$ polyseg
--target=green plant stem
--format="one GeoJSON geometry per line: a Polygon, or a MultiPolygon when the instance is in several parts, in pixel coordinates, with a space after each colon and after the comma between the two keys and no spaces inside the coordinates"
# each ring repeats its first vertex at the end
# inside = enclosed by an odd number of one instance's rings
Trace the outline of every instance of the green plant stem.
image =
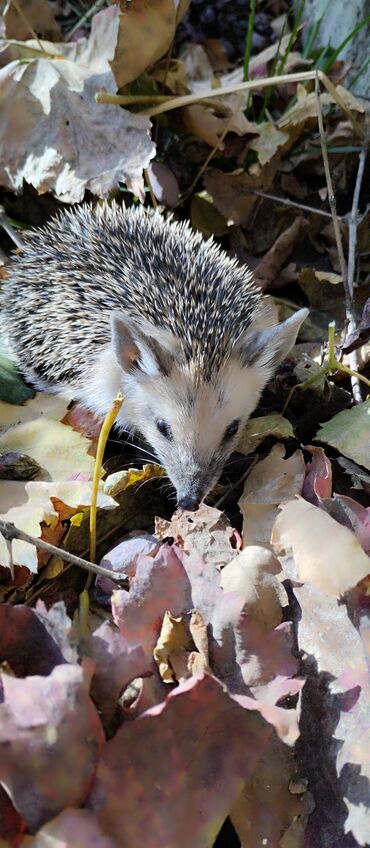
{"type": "Polygon", "coordinates": [[[248,21],[248,25],[244,58],[243,73],[243,80],[246,81],[249,79],[249,66],[251,54],[252,46],[252,40],[254,25],[256,10],[256,0],[250,0],[250,8],[248,21]]]}

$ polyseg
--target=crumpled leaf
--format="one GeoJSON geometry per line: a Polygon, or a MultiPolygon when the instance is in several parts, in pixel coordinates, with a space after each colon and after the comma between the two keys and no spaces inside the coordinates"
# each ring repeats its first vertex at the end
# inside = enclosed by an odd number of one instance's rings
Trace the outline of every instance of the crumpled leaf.
{"type": "Polygon", "coordinates": [[[228,519],[223,513],[214,508],[202,503],[196,512],[190,514],[183,510],[177,510],[170,521],[160,518],[156,518],[156,536],[162,539],[173,537],[176,543],[188,551],[197,551],[202,557],[204,562],[220,568],[233,559],[235,554],[235,536],[235,532],[232,528],[228,519]]]}
{"type": "Polygon", "coordinates": [[[122,88],[132,81],[137,79],[147,68],[159,60],[169,48],[173,40],[177,25],[189,5],[190,0],[153,0],[149,3],[144,0],[135,0],[134,4],[126,4],[124,10],[119,17],[119,25],[113,58],[110,63],[118,88],[122,88]]]}
{"type": "Polygon", "coordinates": [[[116,848],[115,844],[108,836],[104,834],[96,818],[87,809],[65,809],[58,816],[47,823],[27,844],[27,848],[50,848],[51,844],[55,848],[88,848],[116,848]]]}
{"type": "Polygon", "coordinates": [[[104,736],[98,715],[88,695],[88,686],[79,665],[57,665],[47,677],[31,676],[21,679],[2,674],[4,701],[0,706],[0,778],[15,806],[33,832],[51,817],[69,806],[77,805],[83,802],[93,779],[98,753],[104,741],[104,736]],[[54,779],[50,780],[50,763],[54,779]]]}
{"type": "Polygon", "coordinates": [[[285,453],[285,446],[279,443],[272,448],[268,456],[253,468],[246,481],[243,493],[239,501],[239,506],[243,516],[243,547],[254,544],[269,545],[273,525],[278,512],[278,505],[301,492],[305,473],[304,459],[301,451],[297,451],[288,459],[284,459],[285,453]]]}
{"type": "MultiPolygon", "coordinates": [[[[224,145],[219,141],[226,131],[234,133],[239,136],[256,133],[255,125],[247,120],[243,110],[243,98],[237,95],[232,96],[228,95],[227,99],[218,101],[216,98],[212,98],[212,103],[205,104],[199,103],[191,104],[183,109],[183,120],[186,131],[201,139],[211,147],[217,147],[222,150],[224,145]]],[[[222,95],[222,89],[219,94],[222,95]]]]}
{"type": "Polygon", "coordinates": [[[166,475],[164,470],[161,466],[151,463],[143,464],[143,469],[130,468],[127,470],[115,472],[109,475],[104,482],[104,492],[111,497],[117,497],[128,488],[135,484],[143,482],[152,478],[154,479],[166,475]]]}
{"type": "Polygon", "coordinates": [[[370,507],[366,508],[353,499],[347,496],[335,494],[332,500],[325,499],[322,503],[323,508],[337,521],[354,532],[358,540],[366,553],[370,556],[370,507]]]}
{"type": "Polygon", "coordinates": [[[306,474],[301,495],[307,500],[315,505],[319,506],[322,499],[331,497],[332,491],[332,470],[330,461],[321,447],[313,446],[305,446],[306,450],[310,451],[312,458],[311,462],[306,465],[306,474]]]}
{"type": "MultiPolygon", "coordinates": [[[[303,84],[297,84],[297,102],[278,120],[277,125],[279,129],[294,127],[301,124],[305,124],[308,120],[317,119],[318,107],[316,93],[307,91],[303,84]]],[[[349,110],[360,113],[365,112],[361,102],[348,90],[337,84],[336,89],[349,110]]],[[[320,100],[322,106],[331,104],[335,102],[331,95],[326,91],[320,94],[320,100]]]]}
{"type": "Polygon", "coordinates": [[[369,431],[370,433],[370,399],[351,407],[340,412],[327,422],[321,426],[316,435],[315,441],[321,441],[329,444],[343,454],[366,468],[370,471],[369,431]]]}
{"type": "Polygon", "coordinates": [[[268,436],[272,435],[278,438],[294,438],[294,433],[291,422],[275,411],[263,416],[249,419],[242,433],[238,446],[238,451],[246,454],[253,453],[262,441],[268,436]]]}
{"type": "Polygon", "coordinates": [[[91,696],[98,708],[104,722],[105,727],[109,727],[116,713],[118,700],[124,690],[134,678],[138,678],[149,673],[150,669],[142,648],[139,644],[133,647],[128,646],[123,636],[113,629],[109,622],[105,622],[95,630],[88,644],[88,651],[95,664],[95,669],[91,685],[91,696]]]}
{"type": "Polygon", "coordinates": [[[14,60],[0,70],[1,95],[0,144],[1,161],[0,183],[12,191],[21,191],[24,181],[35,187],[40,194],[52,190],[61,201],[74,203],[83,200],[86,189],[103,198],[123,180],[137,195],[143,195],[143,183],[142,172],[154,154],[154,146],[149,137],[150,122],[145,116],[135,115],[123,109],[94,102],[96,91],[103,89],[110,93],[116,93],[116,85],[108,62],[113,56],[117,36],[119,12],[114,5],[94,16],[90,36],[76,44],[54,44],[43,42],[44,47],[53,58],[41,57],[36,41],[11,45],[14,60]],[[36,58],[23,62],[26,48],[36,51],[36,58]]]}
{"type": "Polygon", "coordinates": [[[194,612],[189,616],[173,617],[170,612],[166,611],[163,619],[161,631],[153,653],[161,678],[164,683],[180,682],[190,676],[206,672],[210,672],[207,628],[202,616],[199,612],[194,612]]]}
{"type": "Polygon", "coordinates": [[[254,150],[257,154],[261,166],[265,165],[270,161],[277,151],[279,147],[283,146],[289,139],[289,134],[278,129],[276,127],[272,122],[268,121],[256,125],[259,134],[257,138],[252,140],[249,145],[249,149],[254,150]]]}
{"type": "Polygon", "coordinates": [[[340,597],[370,573],[370,558],[366,555],[355,536],[351,531],[341,525],[321,509],[309,503],[302,498],[298,498],[281,505],[280,511],[273,528],[271,540],[275,550],[292,550],[297,570],[297,579],[301,582],[307,581],[328,594],[340,597]]]}
{"type": "MultiPolygon", "coordinates": [[[[87,807],[94,811],[103,830],[115,840],[118,846],[128,845],[132,848],[142,846],[144,829],[146,848],[158,848],[165,845],[175,845],[179,848],[201,848],[212,844],[243,783],[253,773],[272,730],[258,713],[259,704],[246,697],[232,698],[215,679],[209,676],[201,676],[181,684],[167,697],[165,702],[148,711],[139,720],[121,727],[114,738],[105,746],[97,772],[97,776],[87,807]],[[191,728],[191,733],[184,733],[183,728],[191,728]]],[[[287,711],[269,708],[265,717],[269,721],[287,711]]]]}
{"type": "MultiPolygon", "coordinates": [[[[280,571],[280,565],[270,551],[260,547],[248,547],[222,569],[221,578],[213,562],[205,563],[195,551],[186,552],[177,547],[163,546],[154,558],[142,556],[138,558],[135,575],[131,580],[130,593],[118,589],[112,595],[112,611],[114,620],[128,645],[141,644],[155,674],[156,670],[152,658],[166,611],[171,610],[171,619],[179,619],[183,624],[191,610],[196,610],[207,627],[208,645],[203,645],[203,656],[207,656],[212,673],[226,684],[233,693],[247,694],[252,686],[255,693],[263,686],[264,701],[271,703],[290,692],[299,690],[301,683],[290,679],[298,668],[291,651],[291,627],[289,622],[282,623],[282,604],[286,603],[285,593],[275,575],[280,571]]],[[[174,666],[171,661],[172,669],[184,677],[186,664],[174,666]]],[[[185,632],[192,637],[195,647],[200,650],[190,629],[185,632]]]]}

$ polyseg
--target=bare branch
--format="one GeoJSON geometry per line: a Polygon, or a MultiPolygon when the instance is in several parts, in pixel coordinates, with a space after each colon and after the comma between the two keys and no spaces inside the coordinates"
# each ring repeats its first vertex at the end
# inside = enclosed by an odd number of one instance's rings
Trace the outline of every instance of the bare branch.
{"type": "Polygon", "coordinates": [[[38,539],[16,528],[14,524],[0,520],[0,532],[8,544],[14,539],[18,539],[32,545],[53,555],[59,556],[62,560],[91,572],[111,579],[117,581],[127,581],[127,575],[123,573],[111,571],[81,558],[47,542],[41,539],[38,539]]]}

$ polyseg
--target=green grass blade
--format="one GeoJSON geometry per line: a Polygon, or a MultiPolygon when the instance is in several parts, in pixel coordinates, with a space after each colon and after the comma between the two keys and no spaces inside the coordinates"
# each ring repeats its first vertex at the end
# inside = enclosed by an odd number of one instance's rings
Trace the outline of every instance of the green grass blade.
{"type": "Polygon", "coordinates": [[[250,9],[249,13],[247,34],[246,41],[246,45],[244,57],[243,76],[243,80],[248,82],[249,78],[249,66],[251,54],[252,46],[252,38],[253,34],[255,17],[256,13],[256,6],[257,0],[250,0],[250,9]]]}

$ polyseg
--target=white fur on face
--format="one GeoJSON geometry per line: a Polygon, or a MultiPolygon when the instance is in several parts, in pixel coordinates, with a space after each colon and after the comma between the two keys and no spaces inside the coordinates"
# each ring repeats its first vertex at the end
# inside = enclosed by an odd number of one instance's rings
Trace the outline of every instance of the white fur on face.
{"type": "Polygon", "coordinates": [[[158,375],[152,378],[139,373],[123,377],[123,390],[126,399],[122,409],[122,419],[117,423],[138,428],[152,446],[176,489],[178,499],[189,496],[203,498],[210,490],[221,474],[225,462],[237,444],[241,427],[233,439],[224,442],[225,431],[236,418],[243,424],[254,409],[269,375],[257,366],[243,368],[237,360],[231,360],[220,372],[214,384],[198,380],[190,373],[175,367],[170,376],[158,375]],[[156,422],[161,419],[165,421],[173,437],[169,440],[158,431],[156,422]]]}

